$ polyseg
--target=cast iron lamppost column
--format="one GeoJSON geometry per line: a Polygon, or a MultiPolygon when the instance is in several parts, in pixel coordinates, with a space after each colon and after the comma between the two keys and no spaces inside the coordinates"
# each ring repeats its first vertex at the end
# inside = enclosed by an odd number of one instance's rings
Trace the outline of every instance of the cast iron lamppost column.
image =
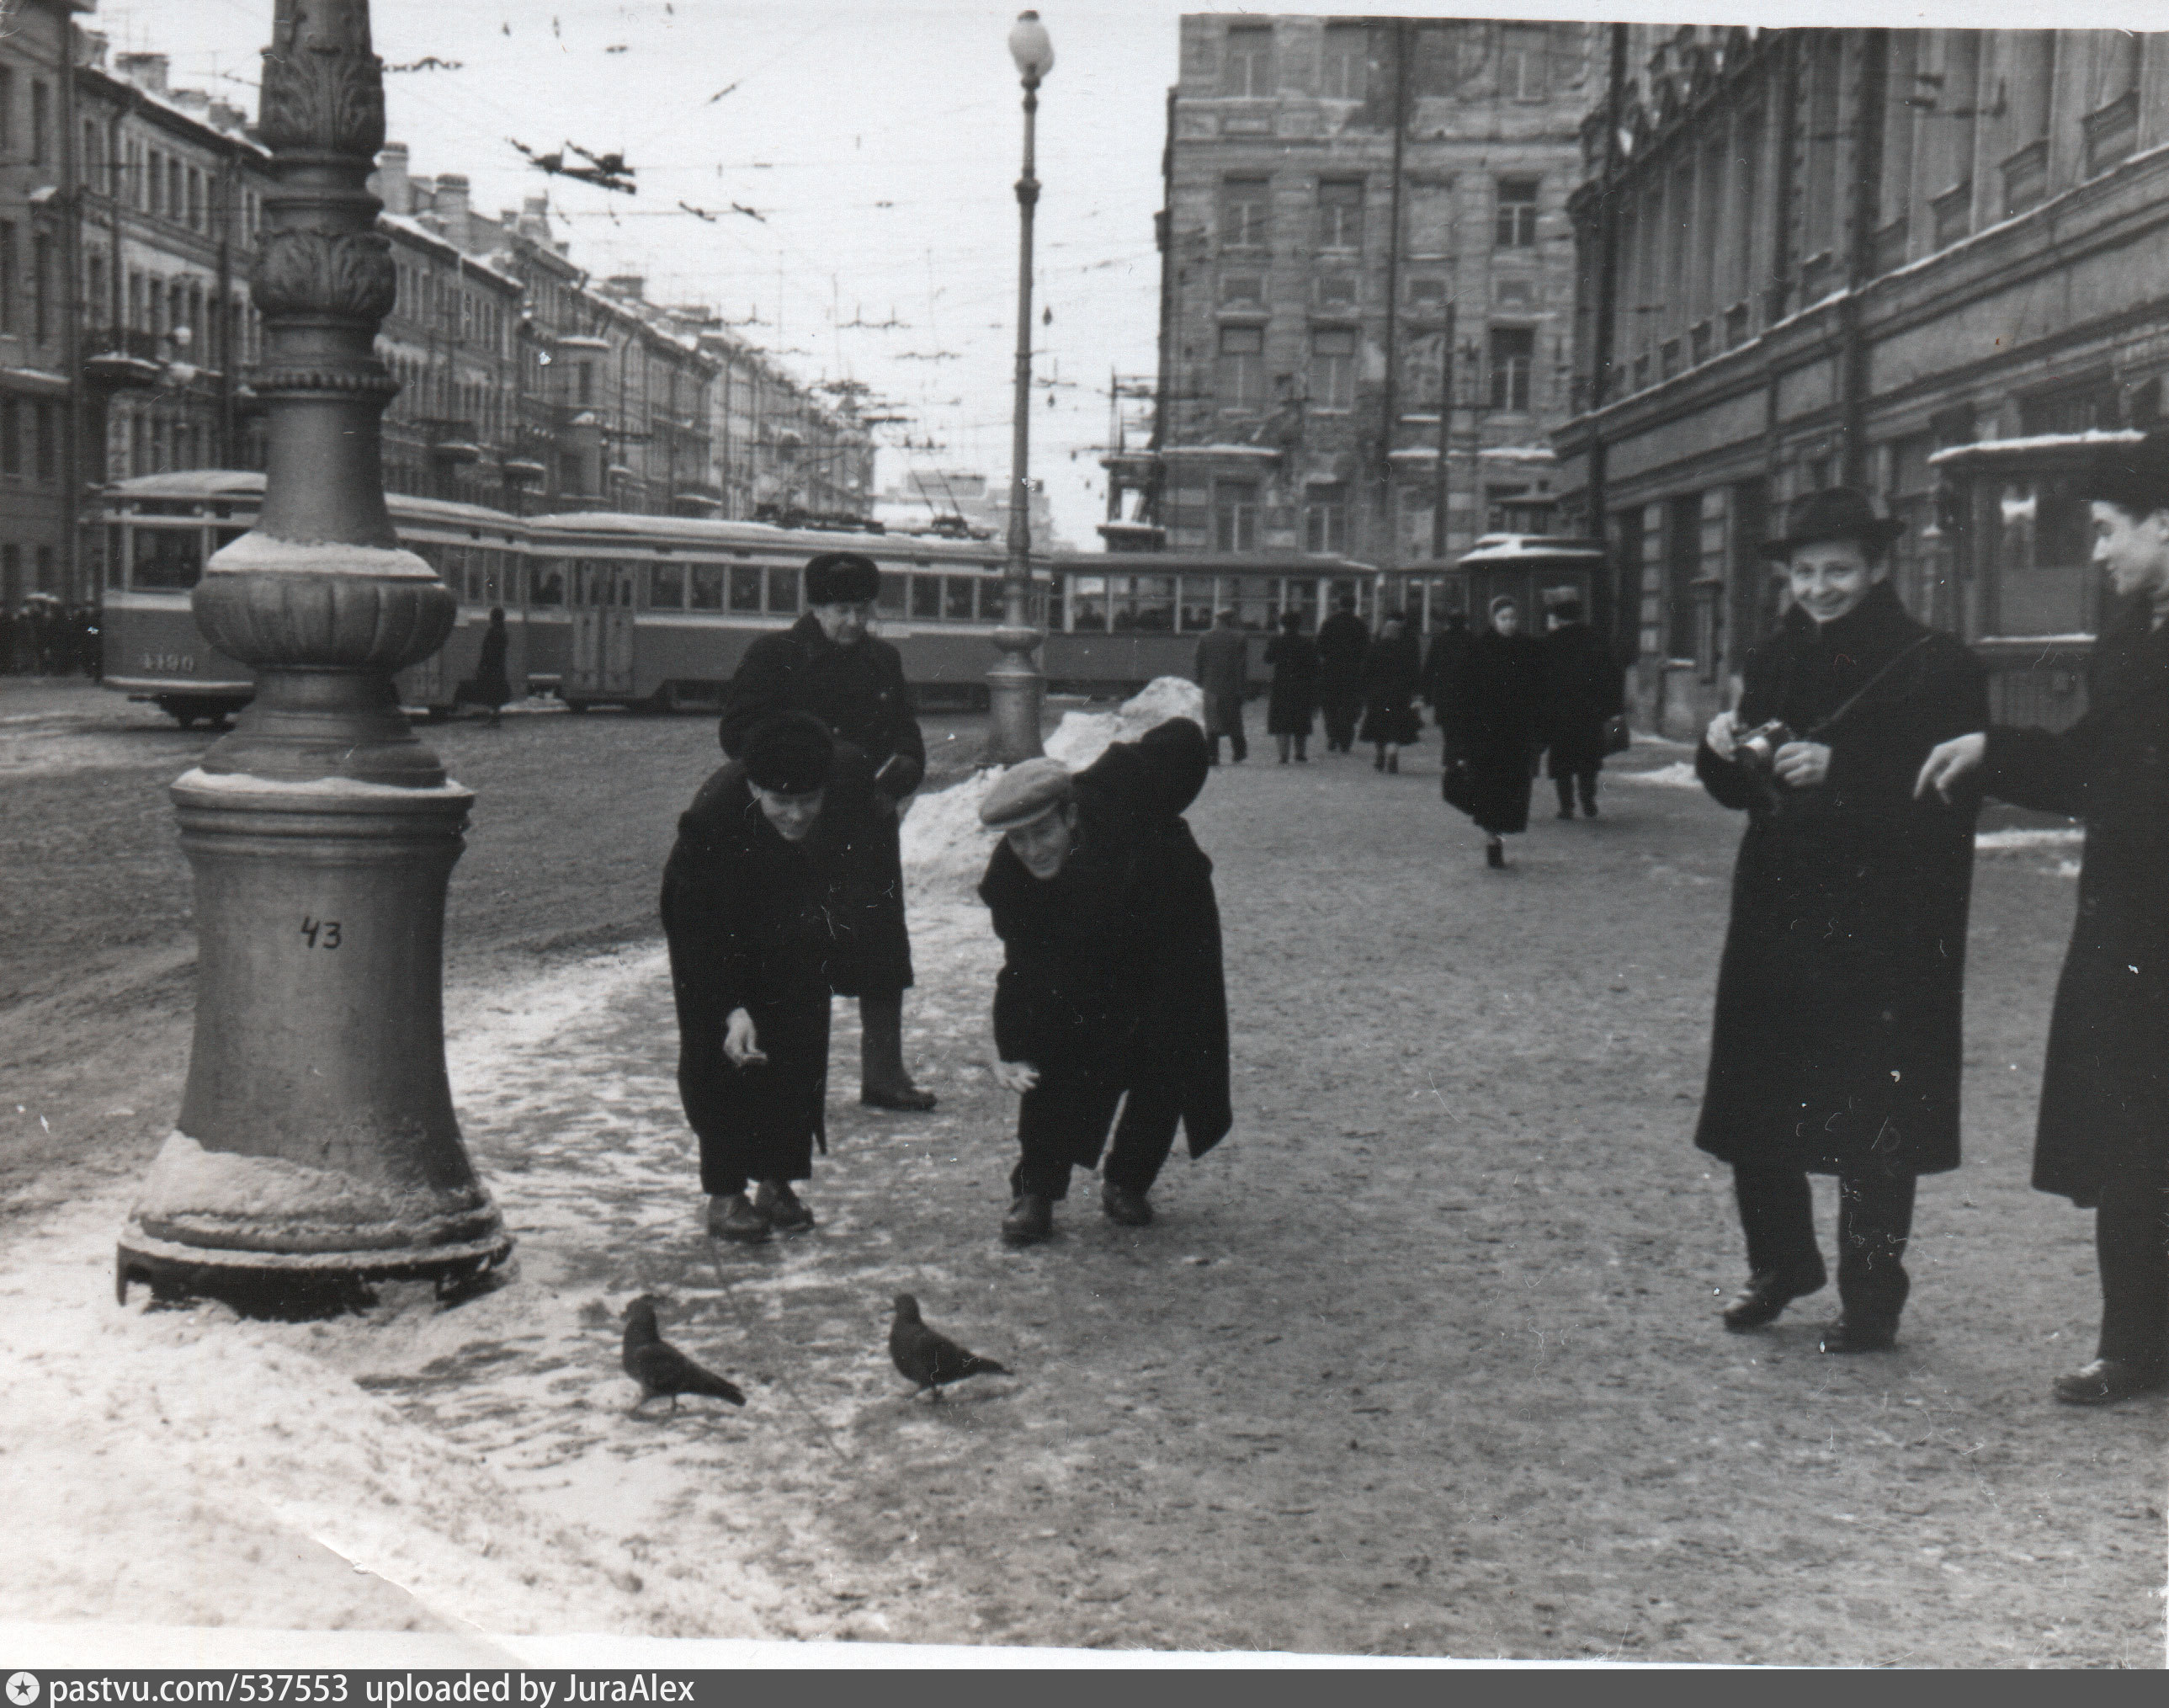
{"type": "Polygon", "coordinates": [[[399,547],[382,499],[379,416],[397,387],[373,354],[373,335],[395,300],[396,275],[365,180],[385,136],[381,62],[371,51],[367,0],[276,0],[273,45],[264,52],[259,126],[279,187],[264,200],[268,227],[252,289],[267,327],[267,357],[253,382],[269,409],[266,495],[255,528],[215,555],[191,599],[197,622],[212,643],[257,670],[256,697],[233,731],[171,787],[196,891],[200,963],[194,1044],[179,1120],[146,1178],[118,1245],[118,1287],[139,1276],[163,1289],[280,1298],[341,1292],[373,1278],[476,1275],[504,1259],[512,1243],[467,1157],[450,1104],[442,1044],[441,956],[445,894],[473,798],[415,738],[400,710],[392,676],[443,643],[456,601],[424,562],[399,547]]]}
{"type": "Polygon", "coordinates": [[[1031,408],[1033,222],[1040,185],[1034,171],[1037,88],[1054,63],[1053,49],[1036,11],[1021,12],[1009,36],[1009,45],[1023,85],[1024,142],[1022,173],[1015,186],[1021,224],[1017,331],[1015,370],[1012,471],[1002,624],[992,638],[1001,655],[986,673],[991,718],[985,755],[990,763],[1010,765],[1042,754],[1040,724],[1044,681],[1030,655],[1041,639],[1031,611],[1029,430],[1031,408]]]}

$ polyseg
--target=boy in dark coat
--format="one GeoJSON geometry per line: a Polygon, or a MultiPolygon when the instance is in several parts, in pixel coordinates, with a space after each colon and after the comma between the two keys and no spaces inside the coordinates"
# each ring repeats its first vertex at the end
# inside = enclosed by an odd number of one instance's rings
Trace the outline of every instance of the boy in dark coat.
{"type": "Polygon", "coordinates": [[[1556,626],[1544,638],[1547,694],[1544,722],[1548,774],[1555,785],[1560,819],[1573,819],[1577,790],[1585,817],[1597,817],[1597,780],[1606,755],[1605,726],[1624,709],[1623,672],[1607,644],[1583,619],[1583,606],[1578,600],[1565,600],[1553,608],[1556,626]]]}
{"type": "Polygon", "coordinates": [[[1230,1128],[1228,1033],[1218,922],[1210,867],[1180,815],[1201,788],[1209,761],[1197,725],[1175,718],[1132,744],[1115,744],[1088,770],[1074,777],[1055,760],[1031,760],[1006,773],[981,805],[982,822],[1004,833],[979,889],[1006,952],[994,1001],[998,1082],[1020,1094],[1020,1162],[1010,1177],[1015,1201],[1002,1226],[1005,1241],[1026,1245],[1052,1234],[1053,1202],[1066,1196],[1071,1168],[1095,1166],[1120,1103],[1122,1110],[1103,1174],[1103,1209],[1125,1226],[1151,1221],[1147,1194],[1182,1124],[1193,1159],[1211,1148],[1230,1128]]]}
{"type": "Polygon", "coordinates": [[[1921,771],[1918,790],[1950,798],[1954,787],[1976,777],[1989,794],[2023,805],[2082,817],[2086,824],[2077,915],[2049,1026],[2032,1183],[2094,1210],[2103,1315],[2096,1359],[2055,1380],[2055,1397],[2071,1404],[2104,1404],[2169,1385],[2169,432],[2099,450],[2080,490],[2092,500],[2094,554],[2129,607],[2099,642],[2088,663],[2088,711],[2064,732],[1997,726],[1939,745],[1921,771]]]}
{"type": "Polygon", "coordinates": [[[874,778],[873,814],[854,835],[847,876],[845,936],[832,963],[835,994],[858,997],[862,1026],[861,1102],[887,1110],[921,1111],[934,1108],[935,1097],[912,1084],[903,1054],[903,992],[914,982],[904,908],[898,803],[917,788],[924,776],[925,755],[900,655],[893,646],[867,632],[880,590],[877,565],[861,553],[830,552],[810,559],[803,579],[807,611],[789,630],[756,640],[741,661],[718,731],[725,754],[737,757],[749,729],[773,712],[796,708],[819,718],[848,755],[862,760],[874,778]]]}
{"type": "Polygon", "coordinates": [[[821,721],[802,712],[774,713],[746,733],[742,755],[712,775],[684,815],[665,871],[661,900],[680,1033],[679,1081],[687,1118],[698,1137],[710,1235],[748,1244],[813,1225],[813,1214],[795,1195],[791,1183],[810,1177],[813,1146],[823,1140],[831,978],[838,946],[831,921],[853,821],[863,813],[864,781],[836,778],[836,747],[821,721]]]}
{"type": "Polygon", "coordinates": [[[1825,1353],[1859,1353],[1890,1348],[1911,1284],[1903,1267],[1918,1176],[1958,1166],[1963,985],[1975,811],[1914,799],[1914,778],[1936,745],[1985,720],[1985,671],[1966,647],[1915,622],[1882,578],[1884,552],[1903,525],[1877,517],[1863,494],[1836,488],[1806,499],[1790,533],[1763,548],[1787,568],[1794,602],[1777,633],[1747,658],[1740,710],[1714,718],[1697,755],[1697,771],[1715,800],[1750,814],[1735,867],[1731,915],[1719,974],[1710,1063],[1696,1145],[1733,1166],[1751,1280],[1724,1314],[1729,1329],[1757,1328],[1826,1281],[1812,1224],[1809,1172],[1839,1178],[1839,1319],[1822,1332],[1825,1353]],[[1772,719],[1786,727],[1753,739],[1772,719]]]}

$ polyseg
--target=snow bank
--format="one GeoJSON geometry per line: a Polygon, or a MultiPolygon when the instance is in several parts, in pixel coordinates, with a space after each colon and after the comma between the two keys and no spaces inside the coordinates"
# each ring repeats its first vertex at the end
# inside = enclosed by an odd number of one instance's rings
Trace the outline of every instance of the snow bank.
{"type": "Polygon", "coordinates": [[[1978,833],[1974,843],[1978,851],[2033,851],[2041,849],[2076,846],[2084,842],[2085,832],[2081,827],[2013,829],[1978,833]]]}
{"type": "MultiPolygon", "coordinates": [[[[978,820],[978,808],[987,792],[1002,774],[1003,767],[989,767],[945,790],[914,800],[900,834],[903,866],[913,887],[940,898],[969,894],[983,873],[994,839],[978,820]]],[[[1114,711],[1068,713],[1045,745],[1046,752],[1074,771],[1087,767],[1114,742],[1132,740],[1172,717],[1203,722],[1202,693],[1196,685],[1180,677],[1160,677],[1114,711]]]]}
{"type": "Polygon", "coordinates": [[[1649,783],[1661,786],[1698,788],[1702,786],[1692,763],[1686,761],[1676,761],[1670,765],[1645,771],[1621,771],[1607,774],[1615,780],[1649,783]]]}
{"type": "Polygon", "coordinates": [[[278,1157],[208,1150],[192,1137],[176,1129],[169,1134],[149,1171],[130,1221],[157,1233],[171,1225],[184,1225],[194,1231],[257,1234],[268,1224],[288,1239],[336,1239],[342,1251],[443,1245],[482,1205],[474,1191],[439,1192],[418,1186],[403,1189],[278,1157]]]}

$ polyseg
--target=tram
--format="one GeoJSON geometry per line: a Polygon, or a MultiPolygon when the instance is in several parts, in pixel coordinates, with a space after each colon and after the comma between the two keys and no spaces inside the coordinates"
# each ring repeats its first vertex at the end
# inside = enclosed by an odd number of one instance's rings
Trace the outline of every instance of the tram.
{"type": "Polygon", "coordinates": [[[2121,603],[2092,558],[2091,505],[2074,494],[2076,478],[2095,451],[2104,445],[2138,441],[2136,430],[2093,430],[1968,443],[1943,448],[1927,459],[1937,478],[1933,522],[1921,531],[1911,562],[1900,566],[1900,595],[1925,622],[1957,632],[1987,665],[1991,717],[2000,723],[2066,728],[2085,712],[2084,668],[2097,635],[2122,618],[2121,603]]]}
{"type": "Polygon", "coordinates": [[[1382,579],[1388,608],[1403,611],[1418,632],[1428,634],[1443,627],[1449,612],[1467,614],[1474,632],[1486,627],[1489,606],[1499,595],[1512,596],[1521,609],[1525,633],[1541,633],[1544,611],[1571,597],[1591,611],[1593,584],[1606,563],[1604,548],[1599,542],[1570,536],[1500,534],[1484,535],[1448,568],[1426,567],[1388,572],[1382,579]]]}
{"type": "MultiPolygon", "coordinates": [[[[104,686],[155,704],[184,727],[232,715],[253,699],[255,683],[248,668],[213,648],[195,624],[189,597],[210,555],[251,528],[261,504],[264,477],[255,471],[204,470],[139,477],[116,483],[104,493],[97,547],[103,558],[104,686]]],[[[561,614],[525,603],[525,522],[484,507],[400,494],[386,494],[387,509],[402,544],[425,559],[460,599],[459,617],[444,648],[395,679],[402,703],[437,718],[450,713],[457,682],[473,673],[491,606],[504,607],[510,634],[506,671],[516,695],[548,681],[553,660],[564,651],[561,614]]]]}

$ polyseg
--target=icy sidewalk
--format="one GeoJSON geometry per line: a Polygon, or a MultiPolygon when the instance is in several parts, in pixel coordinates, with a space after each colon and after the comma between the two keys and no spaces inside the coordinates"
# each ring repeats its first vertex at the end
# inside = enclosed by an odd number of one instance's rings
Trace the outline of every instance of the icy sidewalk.
{"type": "MultiPolygon", "coordinates": [[[[111,1299],[112,1244],[127,1207],[123,1195],[86,1201],[12,1236],[0,1262],[0,1355],[14,1375],[0,1401],[14,1545],[0,1572],[0,1620],[733,1637],[881,1636],[887,1621],[859,1604],[912,1583],[909,1545],[864,1565],[829,1553],[813,1521],[871,1421],[933,1449],[957,1426],[914,1416],[882,1350],[889,1295],[903,1286],[946,1300],[962,1289],[918,1206],[971,1192],[997,1213],[1009,1134],[983,1086],[987,1000],[999,954],[971,887],[990,844],[975,820],[984,776],[918,804],[907,824],[917,983],[907,1010],[909,1048],[944,1105],[931,1116],[894,1117],[858,1108],[855,1005],[837,1003],[829,1148],[807,1194],[821,1219],[813,1236],[718,1257],[701,1234],[695,1151],[676,1097],[676,1026],[661,947],[611,953],[448,1017],[447,1062],[464,1134],[520,1244],[509,1284],[445,1311],[421,1288],[390,1288],[370,1316],[300,1326],[241,1321],[221,1306],[152,1310],[141,1288],[122,1310],[111,1299]],[[618,1369],[619,1310],[633,1295],[663,1294],[665,1335],[748,1390],[743,1412],[695,1401],[659,1422],[626,1415],[637,1390],[618,1369]]],[[[1074,764],[1186,702],[1171,684],[1120,718],[1100,713],[1049,743],[1074,764]]]]}

